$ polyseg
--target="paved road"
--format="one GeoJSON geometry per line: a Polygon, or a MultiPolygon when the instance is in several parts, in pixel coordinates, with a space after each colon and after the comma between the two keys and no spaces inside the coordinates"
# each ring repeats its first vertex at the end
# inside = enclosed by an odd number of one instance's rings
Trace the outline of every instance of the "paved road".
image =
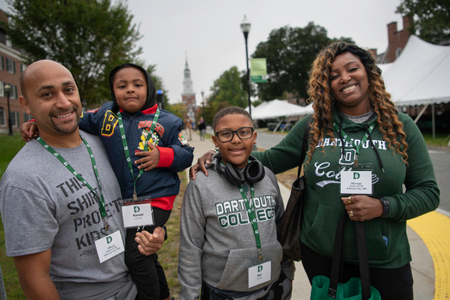
{"type": "Polygon", "coordinates": [[[430,156],[432,160],[438,185],[440,189],[441,201],[439,208],[448,212],[450,212],[450,151],[450,147],[446,147],[449,149],[445,150],[439,150],[431,149],[429,150],[430,156]]]}
{"type": "Polygon", "coordinates": [[[273,134],[261,131],[261,130],[257,131],[258,135],[257,136],[257,146],[263,148],[268,149],[274,146],[280,142],[285,136],[286,135],[278,134],[273,134]]]}
{"type": "MultiPolygon", "coordinates": [[[[450,147],[430,147],[429,151],[431,159],[433,163],[434,168],[436,177],[441,193],[441,202],[439,208],[445,211],[450,214],[450,147]]],[[[280,134],[275,134],[264,132],[260,130],[257,137],[257,146],[263,148],[268,149],[276,145],[283,139],[284,135],[280,134]]]]}

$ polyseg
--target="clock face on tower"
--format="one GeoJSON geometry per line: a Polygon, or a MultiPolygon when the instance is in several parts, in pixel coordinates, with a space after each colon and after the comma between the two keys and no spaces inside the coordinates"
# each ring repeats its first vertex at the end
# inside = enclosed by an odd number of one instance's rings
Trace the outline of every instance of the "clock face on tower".
{"type": "Polygon", "coordinates": [[[187,86],[187,89],[190,89],[191,85],[190,87],[190,84],[187,84],[186,88],[187,86]]]}

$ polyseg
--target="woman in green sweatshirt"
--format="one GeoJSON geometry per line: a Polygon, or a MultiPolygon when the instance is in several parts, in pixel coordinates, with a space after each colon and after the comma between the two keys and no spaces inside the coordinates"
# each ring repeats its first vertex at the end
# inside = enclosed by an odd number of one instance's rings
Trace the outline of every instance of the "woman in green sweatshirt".
{"type": "MultiPolygon", "coordinates": [[[[436,209],[439,204],[439,193],[431,161],[421,133],[410,117],[397,111],[385,88],[381,73],[370,53],[354,45],[339,42],[332,44],[320,52],[313,64],[310,79],[309,94],[314,106],[313,124],[310,129],[309,148],[305,162],[305,175],[307,182],[305,197],[304,217],[300,237],[302,244],[303,264],[310,281],[317,275],[330,276],[335,232],[342,210],[346,210],[352,222],[365,222],[371,284],[380,291],[382,299],[413,299],[413,282],[410,264],[411,259],[410,248],[406,232],[406,221],[436,209]],[[343,179],[342,172],[350,169],[371,170],[370,182],[364,186],[373,189],[365,194],[349,181],[343,179]]],[[[296,166],[299,160],[302,140],[308,118],[304,117],[277,146],[255,156],[275,173],[280,173],[296,166]]],[[[346,282],[350,277],[359,276],[355,228],[351,222],[347,222],[345,231],[344,256],[345,266],[342,282],[346,282]]]]}
{"type": "MultiPolygon", "coordinates": [[[[421,133],[410,117],[397,111],[384,85],[380,70],[370,52],[351,44],[340,42],[330,45],[320,52],[313,64],[310,77],[309,95],[314,107],[313,123],[310,129],[308,152],[304,162],[306,182],[304,215],[300,237],[302,244],[303,265],[310,281],[317,275],[330,276],[335,233],[342,211],[346,210],[351,221],[365,223],[371,285],[378,289],[383,300],[394,299],[413,299],[413,281],[410,264],[411,256],[406,230],[406,221],[436,209],[439,204],[439,193],[431,160],[421,133]],[[371,171],[369,179],[357,182],[343,178],[344,172],[357,169],[371,171]]],[[[265,152],[251,153],[276,174],[296,167],[299,163],[303,137],[308,116],[295,125],[289,133],[279,144],[265,152]]],[[[346,282],[352,277],[359,276],[355,228],[351,222],[346,222],[344,249],[344,271],[340,282],[346,282]]]]}

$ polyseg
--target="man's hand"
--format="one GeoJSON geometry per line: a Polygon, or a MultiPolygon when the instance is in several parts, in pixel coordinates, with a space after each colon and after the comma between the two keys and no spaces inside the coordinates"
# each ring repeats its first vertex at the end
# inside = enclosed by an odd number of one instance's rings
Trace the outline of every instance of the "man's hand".
{"type": "Polygon", "coordinates": [[[22,140],[28,142],[33,138],[37,137],[38,135],[38,130],[37,125],[33,122],[25,122],[27,123],[23,123],[20,127],[20,132],[22,140]]]}
{"type": "Polygon", "coordinates": [[[56,288],[50,278],[49,271],[51,260],[51,249],[39,253],[15,257],[14,258],[14,263],[17,270],[21,287],[24,292],[27,299],[40,299],[59,300],[60,298],[56,288]]]}
{"type": "Polygon", "coordinates": [[[147,256],[158,252],[162,247],[164,241],[165,233],[164,229],[161,227],[157,227],[152,234],[147,231],[137,232],[135,240],[138,244],[138,249],[140,253],[147,256]]]}
{"type": "Polygon", "coordinates": [[[191,180],[195,180],[196,176],[195,175],[198,171],[202,171],[208,177],[208,173],[205,164],[211,164],[212,158],[213,156],[216,152],[212,150],[208,151],[204,155],[199,158],[197,163],[190,168],[189,175],[191,180]]]}
{"type": "Polygon", "coordinates": [[[135,164],[138,165],[138,169],[140,169],[144,168],[145,171],[148,171],[157,167],[159,163],[160,157],[160,153],[157,147],[148,141],[147,143],[149,147],[149,151],[143,151],[135,153],[135,155],[144,157],[140,159],[135,161],[135,164]]]}

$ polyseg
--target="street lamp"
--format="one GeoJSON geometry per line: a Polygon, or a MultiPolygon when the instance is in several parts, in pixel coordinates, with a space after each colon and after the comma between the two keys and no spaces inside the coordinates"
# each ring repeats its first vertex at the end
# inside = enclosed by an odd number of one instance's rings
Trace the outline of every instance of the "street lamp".
{"type": "Polygon", "coordinates": [[[11,121],[10,104],[9,99],[10,97],[11,85],[7,84],[4,87],[4,91],[6,92],[7,100],[8,118],[9,136],[13,136],[12,125],[11,121]]]}
{"type": "Polygon", "coordinates": [[[247,21],[247,16],[244,15],[244,19],[241,24],[241,29],[244,34],[245,42],[245,60],[247,63],[247,83],[248,103],[248,113],[250,114],[250,118],[252,115],[252,104],[250,100],[250,72],[248,68],[248,48],[247,44],[248,34],[249,33],[252,26],[248,20],[247,21]]]}
{"type": "Polygon", "coordinates": [[[202,97],[202,113],[203,119],[205,119],[204,112],[204,92],[202,89],[201,93],[202,97]]]}

